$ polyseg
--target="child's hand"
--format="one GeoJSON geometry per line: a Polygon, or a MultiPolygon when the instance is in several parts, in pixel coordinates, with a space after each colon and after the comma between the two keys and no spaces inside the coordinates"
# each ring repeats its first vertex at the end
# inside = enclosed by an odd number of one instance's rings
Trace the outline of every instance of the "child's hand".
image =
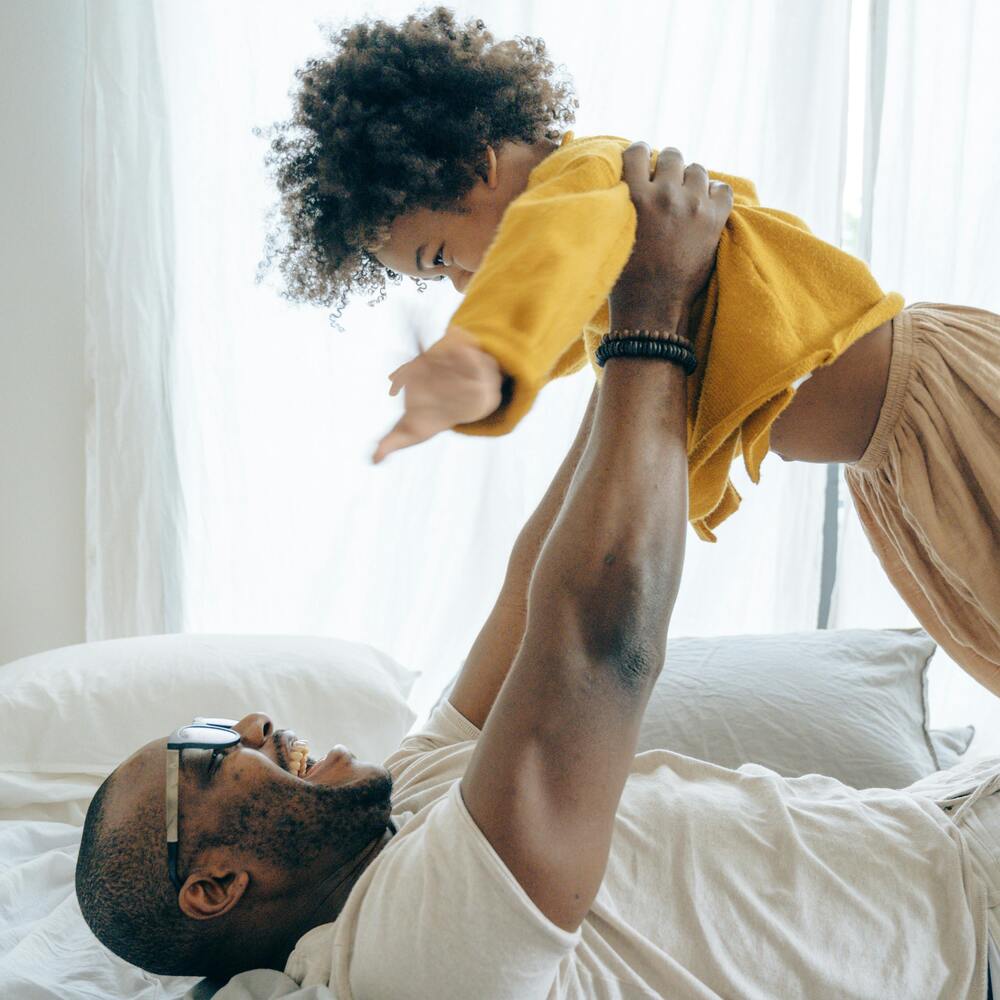
{"type": "Polygon", "coordinates": [[[478,347],[470,336],[458,327],[449,327],[444,337],[416,358],[400,367],[388,377],[392,380],[391,396],[404,389],[405,414],[380,442],[373,456],[373,463],[377,464],[394,451],[420,443],[458,424],[476,421],[494,412],[501,403],[502,372],[496,359],[478,347]]]}

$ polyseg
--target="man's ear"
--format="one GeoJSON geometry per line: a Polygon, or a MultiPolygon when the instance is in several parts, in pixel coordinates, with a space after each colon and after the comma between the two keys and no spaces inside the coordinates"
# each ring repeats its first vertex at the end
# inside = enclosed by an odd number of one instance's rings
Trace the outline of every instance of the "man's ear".
{"type": "Polygon", "coordinates": [[[242,870],[235,870],[232,866],[208,864],[197,867],[188,875],[179,893],[178,904],[183,913],[192,919],[201,920],[213,919],[230,911],[240,901],[250,882],[249,872],[242,870]]]}

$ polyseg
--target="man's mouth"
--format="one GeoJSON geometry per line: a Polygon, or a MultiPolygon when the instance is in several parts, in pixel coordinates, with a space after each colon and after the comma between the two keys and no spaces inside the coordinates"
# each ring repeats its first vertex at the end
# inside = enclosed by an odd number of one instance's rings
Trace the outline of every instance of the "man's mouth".
{"type": "Polygon", "coordinates": [[[354,756],[347,748],[340,744],[335,745],[329,752],[317,760],[309,755],[308,741],[290,734],[283,740],[277,743],[279,762],[289,773],[300,779],[306,780],[314,770],[328,770],[329,767],[321,769],[320,765],[334,766],[344,760],[355,760],[354,756]]]}
{"type": "Polygon", "coordinates": [[[309,755],[309,747],[307,741],[296,736],[293,730],[279,730],[273,737],[278,765],[284,770],[298,778],[302,778],[316,762],[309,755]]]}
{"type": "Polygon", "coordinates": [[[345,747],[339,744],[333,747],[321,758],[317,760],[307,759],[307,765],[300,777],[304,780],[321,784],[345,784],[345,780],[351,772],[350,767],[355,758],[353,754],[345,747]]]}
{"type": "Polygon", "coordinates": [[[296,777],[303,778],[315,761],[310,758],[308,743],[301,739],[295,739],[288,748],[288,770],[296,777]]]}

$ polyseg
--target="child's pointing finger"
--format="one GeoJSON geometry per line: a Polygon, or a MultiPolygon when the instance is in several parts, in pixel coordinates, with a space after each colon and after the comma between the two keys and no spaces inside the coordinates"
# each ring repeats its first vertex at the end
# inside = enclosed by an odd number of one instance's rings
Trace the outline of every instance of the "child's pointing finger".
{"type": "Polygon", "coordinates": [[[404,415],[393,428],[379,443],[373,456],[373,464],[378,464],[392,452],[409,447],[427,440],[436,434],[437,430],[430,428],[423,430],[418,430],[408,415],[404,415]]]}

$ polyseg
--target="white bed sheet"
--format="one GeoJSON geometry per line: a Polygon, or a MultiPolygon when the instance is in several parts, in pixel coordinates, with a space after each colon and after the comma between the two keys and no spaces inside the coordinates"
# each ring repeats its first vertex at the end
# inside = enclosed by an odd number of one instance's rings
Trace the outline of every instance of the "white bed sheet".
{"type": "Polygon", "coordinates": [[[90,776],[13,774],[0,772],[0,997],[16,1000],[179,1000],[185,996],[203,1000],[214,995],[221,1000],[269,1000],[281,997],[290,1000],[333,1000],[333,994],[325,988],[300,989],[294,981],[280,973],[261,970],[239,976],[220,991],[196,978],[156,977],[117,958],[100,945],[83,920],[74,892],[74,872],[86,806],[101,780],[90,776]]]}
{"type": "Polygon", "coordinates": [[[182,997],[198,980],[154,977],[114,957],[97,942],[84,921],[74,893],[74,873],[84,809],[100,780],[92,777],[19,775],[0,773],[0,996],[25,1000],[99,1000],[130,998],[137,1000],[171,1000],[182,997]]]}

